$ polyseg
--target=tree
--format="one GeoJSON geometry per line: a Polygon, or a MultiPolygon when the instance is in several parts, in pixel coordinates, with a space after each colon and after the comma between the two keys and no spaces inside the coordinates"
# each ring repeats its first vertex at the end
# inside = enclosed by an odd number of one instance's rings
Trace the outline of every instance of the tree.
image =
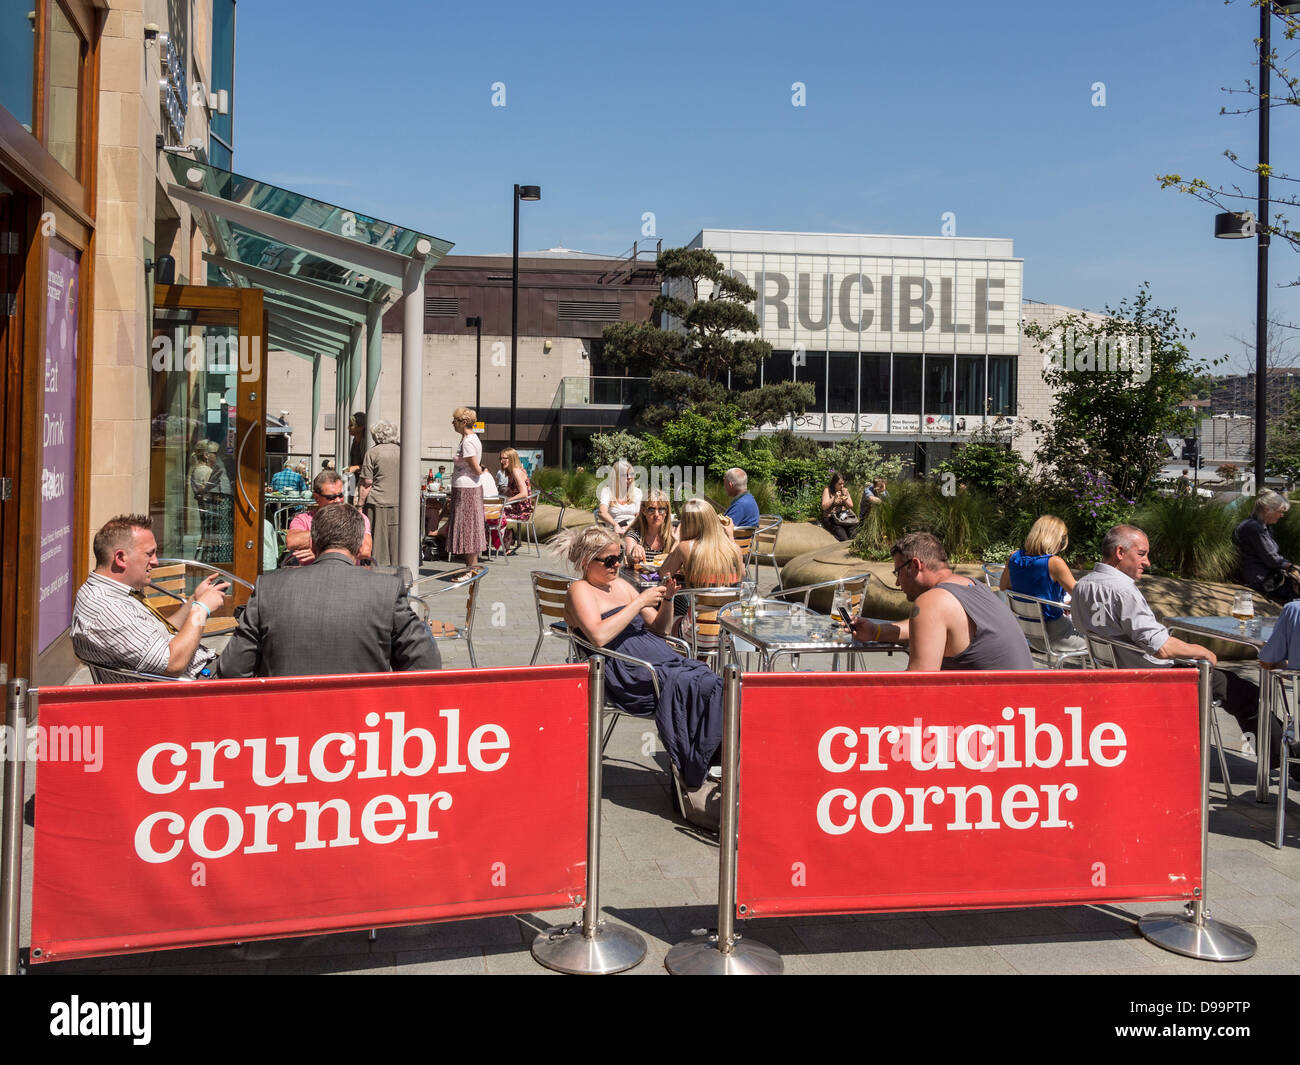
{"type": "Polygon", "coordinates": [[[656,297],[651,306],[675,328],[660,328],[648,323],[618,323],[603,330],[604,356],[608,363],[648,376],[651,401],[637,413],[642,422],[657,428],[688,409],[708,418],[725,406],[735,406],[748,424],[759,425],[804,412],[815,400],[811,383],[782,382],[744,390],[756,380],[760,366],[771,354],[771,344],[743,334],[757,334],[761,325],[749,305],[757,298],[755,290],[733,275],[708,250],[679,248],[662,251],[657,265],[669,292],[656,297]],[[699,298],[702,283],[711,286],[707,298],[699,298]]]}
{"type": "Polygon", "coordinates": [[[981,429],[972,434],[968,442],[956,449],[951,459],[937,465],[934,471],[940,474],[952,473],[957,484],[964,484],[981,491],[993,498],[1002,508],[1014,507],[1025,492],[1029,472],[1026,461],[1005,442],[986,429],[981,429]]]}
{"type": "MultiPolygon", "coordinates": [[[[1238,184],[1214,185],[1202,178],[1185,178],[1176,172],[1157,176],[1162,188],[1174,188],[1214,206],[1220,211],[1254,210],[1259,198],[1256,192],[1246,192],[1238,184]]],[[[1277,50],[1271,49],[1262,59],[1269,76],[1268,107],[1300,106],[1300,78],[1292,77],[1280,62],[1277,50]]],[[[1270,217],[1255,219],[1255,227],[1288,242],[1294,250],[1300,251],[1300,230],[1294,229],[1281,209],[1270,217]]],[[[1222,154],[1238,169],[1250,175],[1293,184],[1300,183],[1300,179],[1266,164],[1244,164],[1230,148],[1222,154]]],[[[1261,104],[1259,86],[1247,80],[1242,88],[1223,90],[1231,94],[1250,97],[1253,102],[1239,107],[1221,107],[1220,115],[1243,115],[1257,112],[1261,104]]],[[[1300,16],[1277,13],[1284,30],[1284,39],[1291,43],[1300,33],[1300,16]]],[[[1270,208],[1300,208],[1300,200],[1295,193],[1275,197],[1271,192],[1266,201],[1270,208]]],[[[1262,52],[1262,38],[1254,38],[1257,54],[1262,52]]],[[[1259,7],[1270,0],[1251,0],[1251,7],[1259,7]]],[[[1275,31],[1270,30],[1270,37],[1275,39],[1275,31]]],[[[1292,285],[1300,285],[1298,278],[1292,285]]],[[[1234,0],[1224,0],[1226,5],[1234,0]]]]}
{"type": "Polygon", "coordinates": [[[1300,392],[1293,391],[1288,399],[1286,412],[1270,431],[1266,468],[1269,476],[1281,476],[1291,485],[1300,479],[1300,392]]]}
{"type": "Polygon", "coordinates": [[[1126,299],[1117,309],[1106,308],[1105,318],[1072,314],[1045,328],[1028,322],[1023,333],[1037,342],[1047,357],[1042,375],[1055,393],[1049,422],[1031,421],[1031,427],[1041,435],[1037,459],[1050,478],[1064,491],[1081,483],[1085,474],[1100,474],[1125,500],[1136,500],[1147,492],[1161,467],[1165,436],[1183,434],[1190,426],[1190,414],[1177,406],[1194,389],[1199,370],[1185,344],[1193,335],[1176,324],[1175,312],[1152,305],[1148,284],[1143,283],[1131,307],[1126,299]]]}

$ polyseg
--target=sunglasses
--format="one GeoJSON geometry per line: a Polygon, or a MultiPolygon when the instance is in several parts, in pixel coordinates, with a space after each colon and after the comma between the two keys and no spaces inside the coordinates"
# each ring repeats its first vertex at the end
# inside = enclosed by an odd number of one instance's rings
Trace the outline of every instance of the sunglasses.
{"type": "Polygon", "coordinates": [[[338,501],[344,499],[344,493],[328,494],[317,492],[316,495],[321,499],[327,502],[338,501]]]}
{"type": "Polygon", "coordinates": [[[617,554],[593,559],[593,564],[598,564],[602,565],[608,569],[613,569],[617,568],[621,560],[621,555],[617,554]]]}
{"type": "Polygon", "coordinates": [[[648,513],[660,513],[665,514],[669,512],[669,508],[665,506],[647,506],[642,509],[648,513]]]}

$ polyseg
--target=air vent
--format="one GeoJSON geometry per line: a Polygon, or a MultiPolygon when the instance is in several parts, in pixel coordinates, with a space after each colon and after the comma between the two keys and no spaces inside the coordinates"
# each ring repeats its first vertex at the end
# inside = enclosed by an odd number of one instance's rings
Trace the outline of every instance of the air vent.
{"type": "Polygon", "coordinates": [[[605,301],[571,301],[559,300],[558,305],[558,318],[562,321],[587,320],[616,322],[620,320],[620,303],[605,301]]]}
{"type": "Polygon", "coordinates": [[[440,318],[459,317],[459,302],[458,297],[446,297],[426,296],[425,303],[425,312],[427,316],[440,318]]]}
{"type": "Polygon", "coordinates": [[[508,282],[513,280],[513,275],[487,275],[486,279],[487,281],[508,282]]]}

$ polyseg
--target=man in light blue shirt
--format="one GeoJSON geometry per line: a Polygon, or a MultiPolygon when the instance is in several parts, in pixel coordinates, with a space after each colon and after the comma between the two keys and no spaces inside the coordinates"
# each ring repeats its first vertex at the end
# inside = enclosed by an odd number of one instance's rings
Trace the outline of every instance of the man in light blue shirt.
{"type": "Polygon", "coordinates": [[[747,488],[747,474],[742,468],[731,468],[724,476],[724,489],[733,500],[723,516],[730,519],[734,528],[755,528],[759,521],[759,509],[756,501],[747,488]]]}
{"type": "Polygon", "coordinates": [[[1292,669],[1300,669],[1300,600],[1296,600],[1283,607],[1269,640],[1259,652],[1259,661],[1262,668],[1270,670],[1287,668],[1292,669]]]}

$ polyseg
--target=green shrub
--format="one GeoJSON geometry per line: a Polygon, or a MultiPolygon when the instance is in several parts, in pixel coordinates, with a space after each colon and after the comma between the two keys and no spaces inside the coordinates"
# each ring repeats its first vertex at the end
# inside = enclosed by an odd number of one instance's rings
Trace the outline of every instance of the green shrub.
{"type": "MultiPolygon", "coordinates": [[[[902,467],[902,457],[897,455],[886,457],[876,443],[855,436],[827,447],[820,456],[829,470],[834,469],[840,472],[848,482],[856,486],[868,484],[877,476],[882,476],[891,481],[897,479],[902,467]]],[[[855,493],[854,500],[860,496],[855,493]]]]}
{"type": "Polygon", "coordinates": [[[762,444],[777,458],[821,460],[823,449],[818,442],[787,429],[782,429],[761,438],[762,444]]]}
{"type": "Polygon", "coordinates": [[[1234,515],[1222,505],[1188,496],[1154,496],[1139,511],[1134,522],[1149,536],[1153,564],[1180,576],[1210,581],[1223,581],[1229,578],[1237,565],[1237,552],[1230,538],[1236,523],[1234,515]]]}
{"type": "Polygon", "coordinates": [[[990,496],[1004,506],[1018,504],[1029,486],[1028,465],[1022,457],[1003,442],[997,440],[990,431],[980,430],[973,434],[969,442],[955,449],[952,458],[936,466],[934,471],[941,475],[951,473],[957,483],[990,496]]]}
{"type": "Polygon", "coordinates": [[[534,488],[546,492],[559,495],[563,495],[566,490],[568,475],[563,468],[556,466],[546,466],[536,471],[531,479],[534,488]]]}
{"type": "Polygon", "coordinates": [[[821,519],[821,496],[822,486],[818,484],[804,484],[788,492],[782,491],[775,506],[775,512],[788,522],[800,522],[821,519]]]}
{"type": "Polygon", "coordinates": [[[565,498],[570,505],[583,508],[594,508],[598,502],[598,485],[597,480],[593,473],[585,470],[581,472],[575,472],[568,475],[564,489],[565,498]]]}
{"type": "Polygon", "coordinates": [[[889,559],[889,547],[908,532],[928,531],[940,539],[953,563],[981,560],[994,538],[996,507],[992,500],[977,491],[960,492],[950,497],[943,495],[933,483],[899,481],[893,484],[883,502],[870,507],[853,542],[853,552],[861,557],[877,560],[889,559]]]}
{"type": "Polygon", "coordinates": [[[818,499],[818,517],[820,513],[820,493],[828,481],[829,468],[819,459],[781,458],[773,463],[773,476],[782,497],[807,489],[816,488],[818,499]]]}
{"type": "Polygon", "coordinates": [[[642,439],[634,434],[623,430],[616,430],[611,432],[593,434],[589,441],[590,461],[593,467],[611,466],[621,458],[635,465],[640,461],[643,445],[642,439]]]}
{"type": "Polygon", "coordinates": [[[980,560],[992,537],[995,519],[995,503],[990,497],[977,490],[966,490],[947,496],[937,491],[932,494],[933,523],[928,530],[940,539],[953,563],[980,560]]]}

